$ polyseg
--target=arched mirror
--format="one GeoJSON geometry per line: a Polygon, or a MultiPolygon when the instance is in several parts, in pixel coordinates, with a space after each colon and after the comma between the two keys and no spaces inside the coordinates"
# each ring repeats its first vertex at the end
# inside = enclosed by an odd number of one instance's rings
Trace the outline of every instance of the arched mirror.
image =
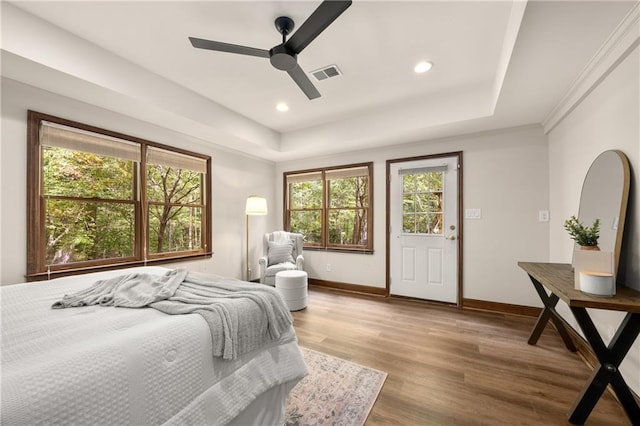
{"type": "Polygon", "coordinates": [[[581,194],[578,219],[582,224],[591,225],[596,218],[600,219],[600,237],[598,243],[600,250],[613,253],[613,271],[617,274],[628,199],[630,176],[630,169],[628,159],[621,151],[611,150],[602,153],[594,161],[590,167],[585,178],[581,194]]]}

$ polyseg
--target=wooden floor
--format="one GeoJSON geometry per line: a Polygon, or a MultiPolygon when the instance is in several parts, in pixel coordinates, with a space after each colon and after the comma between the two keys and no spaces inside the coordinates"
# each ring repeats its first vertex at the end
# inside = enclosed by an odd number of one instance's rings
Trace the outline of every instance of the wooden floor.
{"type": "MultiPolygon", "coordinates": [[[[549,325],[536,346],[527,345],[527,339],[535,321],[531,318],[467,310],[411,300],[358,295],[312,287],[309,291],[309,305],[305,310],[294,312],[294,324],[300,345],[387,372],[388,376],[366,425],[567,425],[566,416],[591,374],[590,370],[577,354],[567,351],[555,330],[549,325]]],[[[587,425],[630,425],[623,410],[609,392],[605,392],[587,421],[587,425]]]]}

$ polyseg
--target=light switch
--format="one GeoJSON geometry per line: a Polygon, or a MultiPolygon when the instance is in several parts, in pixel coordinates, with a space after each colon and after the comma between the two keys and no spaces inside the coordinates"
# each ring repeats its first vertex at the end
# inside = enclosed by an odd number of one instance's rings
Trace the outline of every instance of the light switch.
{"type": "Polygon", "coordinates": [[[481,219],[482,214],[481,213],[481,209],[479,208],[474,208],[470,209],[465,209],[465,219],[481,219]]]}

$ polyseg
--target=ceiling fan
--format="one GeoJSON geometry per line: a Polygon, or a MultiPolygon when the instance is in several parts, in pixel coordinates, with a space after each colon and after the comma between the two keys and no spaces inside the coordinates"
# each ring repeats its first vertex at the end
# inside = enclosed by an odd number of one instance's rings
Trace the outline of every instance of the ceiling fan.
{"type": "Polygon", "coordinates": [[[352,0],[344,1],[325,0],[320,5],[290,38],[286,40],[287,35],[294,29],[294,20],[286,16],[278,17],[275,21],[276,30],[282,34],[282,44],[276,46],[269,50],[254,48],[192,37],[189,37],[191,44],[196,48],[268,58],[273,66],[278,69],[287,72],[310,100],[317,98],[321,96],[318,91],[297,62],[297,55],[305,48],[352,4],[352,0]]]}

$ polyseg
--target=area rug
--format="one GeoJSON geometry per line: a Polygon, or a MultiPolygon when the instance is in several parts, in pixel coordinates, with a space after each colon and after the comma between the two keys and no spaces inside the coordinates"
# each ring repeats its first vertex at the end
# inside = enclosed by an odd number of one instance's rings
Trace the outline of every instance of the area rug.
{"type": "Polygon", "coordinates": [[[363,425],[372,408],[386,378],[386,373],[316,351],[301,347],[310,374],[300,381],[291,392],[286,402],[286,426],[336,425],[351,426],[363,425]]]}

